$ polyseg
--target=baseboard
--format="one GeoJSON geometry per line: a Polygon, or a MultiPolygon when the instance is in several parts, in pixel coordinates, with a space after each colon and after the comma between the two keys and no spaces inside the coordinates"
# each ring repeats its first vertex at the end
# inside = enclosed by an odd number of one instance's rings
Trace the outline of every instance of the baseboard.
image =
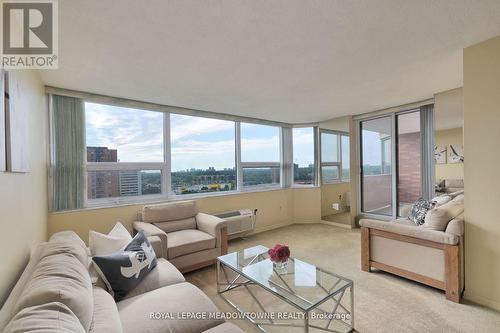
{"type": "Polygon", "coordinates": [[[466,290],[463,297],[464,299],[493,309],[497,311],[500,311],[500,302],[489,299],[482,296],[474,295],[469,292],[466,290]]]}
{"type": "Polygon", "coordinates": [[[293,223],[284,222],[282,223],[274,224],[266,226],[256,228],[250,233],[246,235],[246,236],[260,233],[288,226],[292,225],[293,223]]]}
{"type": "Polygon", "coordinates": [[[353,229],[351,225],[336,222],[321,220],[320,223],[323,224],[330,225],[347,229],[353,229]]]}
{"type": "Polygon", "coordinates": [[[300,219],[294,219],[292,224],[311,224],[320,223],[321,219],[319,218],[302,218],[300,219]]]}

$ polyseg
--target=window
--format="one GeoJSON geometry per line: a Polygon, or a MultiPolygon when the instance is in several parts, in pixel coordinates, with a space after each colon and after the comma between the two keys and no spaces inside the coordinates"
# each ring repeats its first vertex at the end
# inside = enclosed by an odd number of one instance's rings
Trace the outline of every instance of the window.
{"type": "Polygon", "coordinates": [[[307,185],[314,184],[314,128],[310,127],[305,128],[293,128],[293,182],[297,185],[307,185]]]}
{"type": "Polygon", "coordinates": [[[87,162],[163,162],[164,158],[163,141],[163,113],[92,103],[85,103],[85,114],[87,149],[87,162]]]}
{"type": "Polygon", "coordinates": [[[240,123],[241,147],[241,166],[243,187],[253,187],[258,186],[262,187],[269,186],[279,186],[280,182],[281,164],[280,133],[280,127],[246,123],[240,123]]]}
{"type": "MultiPolygon", "coordinates": [[[[171,109],[156,111],[126,107],[117,99],[118,106],[96,102],[97,97],[87,100],[78,97],[51,95],[51,210],[79,209],[84,207],[148,201],[208,193],[287,187],[293,185],[310,185],[315,183],[316,167],[316,129],[312,127],[294,128],[288,124],[283,131],[280,125],[240,122],[238,118],[231,120],[204,117],[203,112],[184,114],[169,113],[171,109]]],[[[335,166],[325,165],[325,178],[339,179],[340,161],[334,160],[335,166]]],[[[329,154],[335,157],[342,149],[332,143],[331,148],[339,150],[329,154]]]]}
{"type": "Polygon", "coordinates": [[[198,193],[236,190],[235,147],[235,123],[230,121],[172,114],[171,119],[171,177],[172,191],[178,195],[198,193]]]}
{"type": "Polygon", "coordinates": [[[350,176],[349,155],[349,137],[347,133],[336,132],[325,130],[321,130],[320,141],[321,139],[321,175],[322,183],[327,184],[332,183],[349,181],[350,176]]]}
{"type": "Polygon", "coordinates": [[[343,181],[349,181],[350,179],[350,141],[349,136],[345,135],[341,135],[341,150],[342,154],[341,158],[342,176],[341,176],[343,181]]]}
{"type": "Polygon", "coordinates": [[[87,200],[111,198],[129,197],[158,194],[162,194],[162,173],[164,169],[163,113],[92,103],[86,102],[85,108],[86,149],[87,161],[87,200]]]}

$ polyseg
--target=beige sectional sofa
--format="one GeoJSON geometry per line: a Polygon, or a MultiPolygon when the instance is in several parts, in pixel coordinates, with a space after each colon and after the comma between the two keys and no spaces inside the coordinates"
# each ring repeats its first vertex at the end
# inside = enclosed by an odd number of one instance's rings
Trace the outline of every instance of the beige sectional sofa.
{"type": "Polygon", "coordinates": [[[369,272],[373,268],[388,272],[432,286],[439,289],[445,290],[447,299],[457,302],[460,302],[462,292],[464,288],[464,223],[463,219],[464,203],[464,194],[457,194],[454,199],[428,212],[424,226],[417,226],[407,218],[408,211],[404,212],[402,217],[392,221],[382,221],[371,219],[361,219],[361,262],[362,270],[369,272]]]}
{"type": "Polygon", "coordinates": [[[160,256],[168,260],[183,273],[214,264],[217,257],[227,253],[228,242],[226,221],[215,216],[199,212],[195,201],[187,200],[144,206],[138,213],[138,221],[134,222],[133,226],[136,231],[142,231],[149,237],[155,251],[160,256]]]}
{"type": "Polygon", "coordinates": [[[182,274],[167,260],[159,257],[157,265],[126,298],[116,303],[111,295],[101,287],[92,284],[88,268],[89,262],[88,251],[84,243],[74,232],[67,231],[53,235],[48,242],[40,244],[35,248],[25,269],[0,312],[0,330],[7,333],[30,332],[65,332],[120,333],[124,332],[173,333],[203,332],[220,333],[242,332],[238,327],[219,318],[193,319],[179,319],[165,318],[165,314],[192,313],[214,314],[220,312],[212,301],[197,287],[186,282],[182,274]]]}

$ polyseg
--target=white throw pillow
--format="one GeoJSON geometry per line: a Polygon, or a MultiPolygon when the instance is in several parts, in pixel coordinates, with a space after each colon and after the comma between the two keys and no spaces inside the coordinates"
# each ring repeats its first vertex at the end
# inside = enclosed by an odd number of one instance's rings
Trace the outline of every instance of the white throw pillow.
{"type": "Polygon", "coordinates": [[[132,237],[126,228],[118,221],[113,228],[107,235],[91,230],[89,233],[89,247],[91,256],[100,255],[106,255],[120,250],[126,246],[132,239],[132,237]]]}

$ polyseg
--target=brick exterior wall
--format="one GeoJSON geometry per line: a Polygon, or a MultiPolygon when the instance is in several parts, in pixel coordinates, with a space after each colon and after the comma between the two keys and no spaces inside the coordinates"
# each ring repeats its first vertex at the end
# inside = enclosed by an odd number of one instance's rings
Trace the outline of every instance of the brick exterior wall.
{"type": "Polygon", "coordinates": [[[420,132],[414,133],[402,134],[398,136],[399,146],[399,177],[398,181],[399,203],[410,203],[416,201],[421,195],[421,169],[420,171],[421,163],[421,143],[420,132]]]}

